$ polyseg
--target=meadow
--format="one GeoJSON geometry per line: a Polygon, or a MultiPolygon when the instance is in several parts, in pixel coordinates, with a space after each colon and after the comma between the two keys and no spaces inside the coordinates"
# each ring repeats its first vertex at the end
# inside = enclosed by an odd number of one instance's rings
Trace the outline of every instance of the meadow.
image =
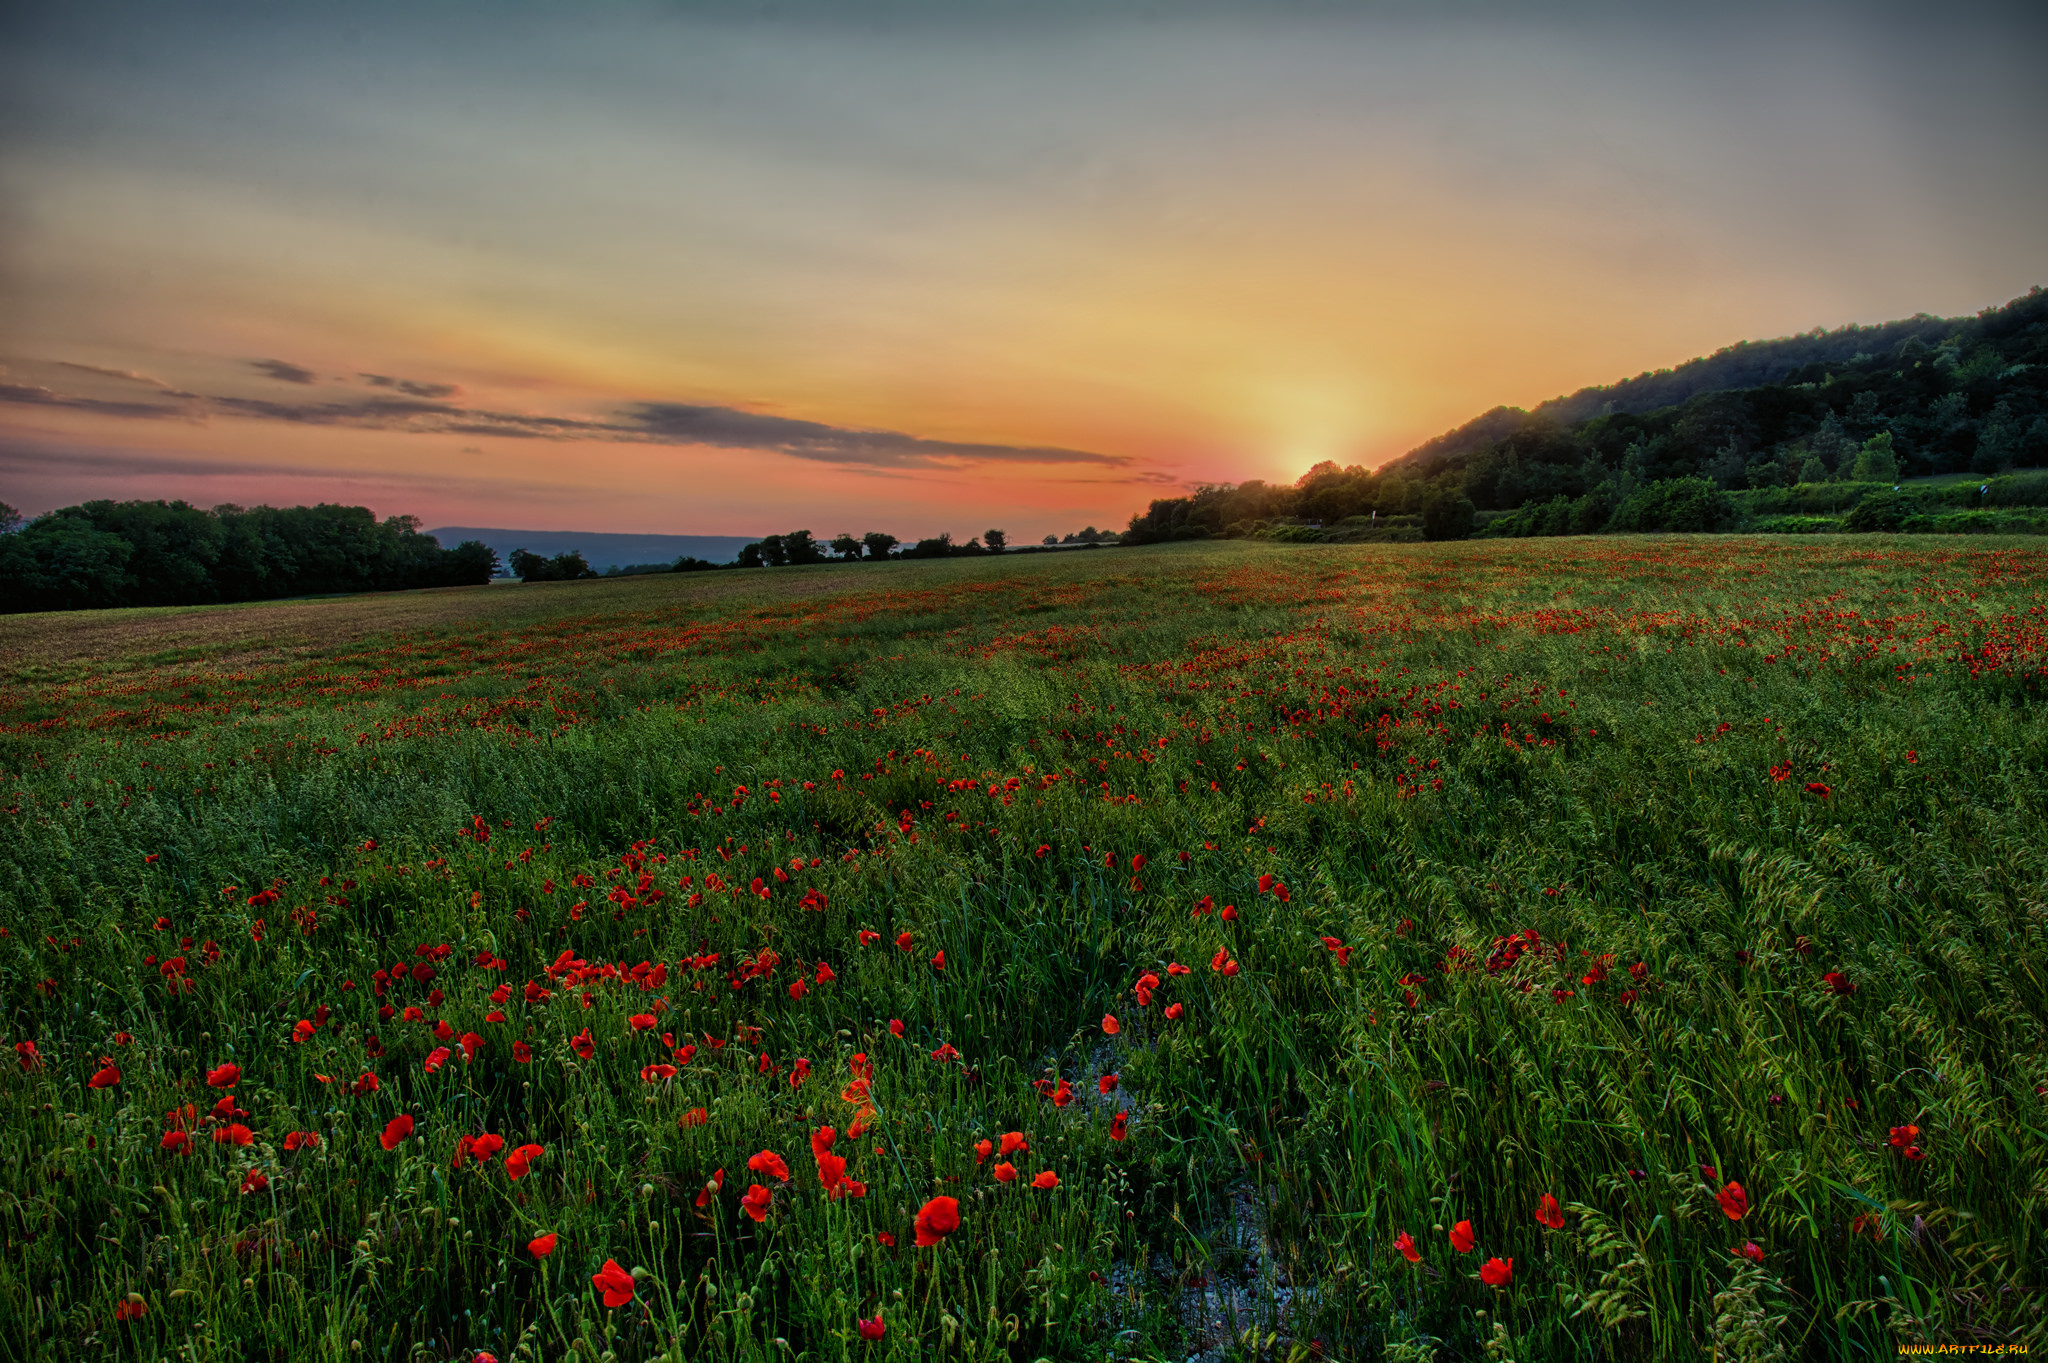
{"type": "Polygon", "coordinates": [[[0,1354],[21,1359],[588,1359],[1890,1359],[1901,1343],[2039,1343],[2048,1247],[2048,553],[2021,540],[1665,537],[1299,547],[1256,542],[453,590],[390,597],[0,620],[0,1043],[0,1354]]]}

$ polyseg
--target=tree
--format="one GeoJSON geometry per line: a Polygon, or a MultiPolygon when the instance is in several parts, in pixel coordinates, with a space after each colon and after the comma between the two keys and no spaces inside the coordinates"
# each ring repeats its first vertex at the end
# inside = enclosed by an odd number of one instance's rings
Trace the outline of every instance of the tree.
{"type": "Polygon", "coordinates": [[[767,535],[759,543],[760,556],[768,566],[777,567],[786,566],[789,561],[783,535],[767,535]]]}
{"type": "Polygon", "coordinates": [[[1864,443],[1854,461],[1852,476],[1855,481],[1885,482],[1889,483],[1898,480],[1899,466],[1894,448],[1892,432],[1885,430],[1877,433],[1864,443]]]}
{"type": "Polygon", "coordinates": [[[784,554],[787,562],[793,565],[822,563],[827,558],[824,549],[813,537],[808,529],[788,532],[781,536],[784,554]]]}
{"type": "Polygon", "coordinates": [[[908,558],[940,558],[949,556],[953,551],[950,532],[943,532],[937,537],[918,540],[915,546],[902,552],[901,557],[908,558]]]}
{"type": "Polygon", "coordinates": [[[1422,510],[1424,538],[1433,541],[1461,539],[1469,536],[1476,521],[1476,506],[1462,491],[1441,489],[1431,494],[1422,510]]]}
{"type": "Polygon", "coordinates": [[[485,585],[500,573],[500,562],[495,550],[482,541],[464,541],[448,554],[451,560],[445,581],[436,585],[485,585]]]}
{"type": "Polygon", "coordinates": [[[757,568],[766,566],[767,562],[761,541],[744,545],[738,552],[735,559],[736,566],[744,568],[757,568]]]}
{"type": "Polygon", "coordinates": [[[990,529],[984,532],[983,540],[988,550],[993,553],[1001,553],[1007,548],[1007,535],[1002,529],[990,529]]]}
{"type": "Polygon", "coordinates": [[[1050,534],[1045,535],[1042,541],[1043,545],[1048,546],[1056,546],[1059,542],[1058,536],[1054,534],[1050,534]]]}
{"type": "Polygon", "coordinates": [[[843,559],[850,560],[858,559],[861,555],[863,547],[861,540],[846,532],[840,532],[830,543],[830,549],[843,559]]]}
{"type": "Polygon", "coordinates": [[[4,502],[0,502],[0,535],[12,534],[20,530],[24,523],[24,518],[17,508],[4,502]]]}
{"type": "Polygon", "coordinates": [[[869,531],[861,539],[867,551],[867,556],[872,560],[886,559],[899,543],[897,537],[881,532],[869,531]]]}
{"type": "Polygon", "coordinates": [[[1800,467],[1798,477],[1801,484],[1814,484],[1826,482],[1828,478],[1828,468],[1816,454],[1808,454],[1800,467]]]}

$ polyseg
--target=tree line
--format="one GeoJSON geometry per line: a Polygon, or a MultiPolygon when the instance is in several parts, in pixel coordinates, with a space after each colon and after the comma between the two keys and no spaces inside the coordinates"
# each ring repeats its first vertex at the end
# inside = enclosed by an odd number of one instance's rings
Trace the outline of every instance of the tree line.
{"type": "Polygon", "coordinates": [[[421,531],[418,517],[400,515],[378,520],[368,508],[333,505],[246,508],[230,504],[202,510],[185,502],[98,500],[28,519],[0,502],[0,612],[199,604],[488,583],[498,570],[498,557],[485,543],[471,541],[448,549],[421,531]]]}
{"type": "Polygon", "coordinates": [[[1883,486],[1942,473],[1998,474],[2048,465],[2048,292],[2039,289],[1969,320],[1930,318],[1738,346],[1684,366],[1546,404],[1534,412],[1500,408],[1375,470],[1320,462],[1292,486],[1254,482],[1200,486],[1187,496],[1157,500],[1131,520],[1125,543],[1347,527],[1368,535],[1403,517],[1425,538],[1459,538],[1485,524],[1487,533],[1587,533],[1604,530],[1729,529],[1742,520],[1742,501],[1763,491],[1833,484],[1883,486]]]}

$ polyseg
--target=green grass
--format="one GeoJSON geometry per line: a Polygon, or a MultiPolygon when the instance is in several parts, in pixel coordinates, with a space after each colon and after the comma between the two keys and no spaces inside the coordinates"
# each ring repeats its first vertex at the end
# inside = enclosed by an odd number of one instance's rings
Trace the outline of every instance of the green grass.
{"type": "Polygon", "coordinates": [[[0,1081],[0,1353],[17,1358],[1011,1358],[1892,1358],[1898,1342],[2040,1341],[2047,1180],[2048,556],[2030,540],[1718,536],[1310,547],[1234,542],[1103,553],[651,578],[33,623],[0,622],[12,684],[0,704],[0,977],[7,1041],[37,1048],[0,1081]],[[827,1198],[809,1140],[826,1124],[865,1196],[827,1198]],[[912,1244],[920,1206],[957,1197],[961,1227],[934,1248],[912,1244]],[[608,1258],[644,1273],[631,1304],[607,1308],[590,1280],[608,1258]],[[1003,1185],[973,1147],[1013,1130],[1029,1140],[1003,1185]],[[870,1128],[852,1137],[856,1054],[873,1066],[870,1128]],[[459,1138],[489,1132],[505,1151],[453,1168],[459,1138]],[[428,986],[387,972],[445,945],[428,986]],[[747,1170],[762,1149],[787,1161],[789,1183],[747,1170]],[[759,1224],[739,1199],[757,1181],[775,1194],[759,1224]],[[515,1182],[504,1156],[529,1142],[545,1150],[515,1182]],[[1739,1221],[1715,1197],[1733,1180],[1747,1192],[1739,1221]],[[1509,1286],[1479,1280],[1491,1258],[1514,1260],[1509,1286]]]}

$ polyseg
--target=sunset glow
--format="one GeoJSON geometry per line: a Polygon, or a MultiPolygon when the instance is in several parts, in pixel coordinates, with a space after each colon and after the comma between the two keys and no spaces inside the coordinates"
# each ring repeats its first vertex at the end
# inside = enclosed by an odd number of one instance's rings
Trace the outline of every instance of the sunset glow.
{"type": "Polygon", "coordinates": [[[1903,19],[1781,18],[1768,45],[1747,13],[1582,11],[1538,25],[1511,11],[1208,10],[1171,20],[1113,9],[885,8],[858,22],[827,6],[745,15],[688,6],[576,12],[100,5],[13,16],[0,64],[15,109],[0,171],[6,218],[0,326],[0,497],[32,513],[94,497],[181,497],[199,504],[343,500],[441,522],[738,535],[783,529],[1038,534],[1121,523],[1150,498],[1202,480],[1291,479],[1319,458],[1375,465],[1497,404],[1526,405],[1754,338],[1910,315],[1973,313],[2041,282],[2048,187],[2037,34],[1992,11],[1922,33],[1903,19]]]}

